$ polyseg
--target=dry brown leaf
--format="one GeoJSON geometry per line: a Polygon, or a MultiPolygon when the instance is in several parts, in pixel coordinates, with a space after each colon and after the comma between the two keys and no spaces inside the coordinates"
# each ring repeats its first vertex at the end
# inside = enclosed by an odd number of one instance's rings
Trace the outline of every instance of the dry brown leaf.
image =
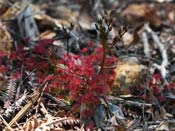
{"type": "Polygon", "coordinates": [[[125,17],[128,21],[133,23],[144,22],[150,22],[150,24],[157,27],[161,25],[162,23],[162,22],[159,15],[157,11],[149,6],[150,5],[144,4],[132,4],[128,6],[121,14],[121,16],[125,17]]]}
{"type": "Polygon", "coordinates": [[[174,11],[170,11],[168,14],[168,16],[169,20],[173,22],[175,19],[175,15],[174,11]]]}
{"type": "Polygon", "coordinates": [[[8,8],[8,9],[0,18],[4,20],[13,19],[15,19],[17,15],[16,15],[18,11],[18,9],[13,7],[12,7],[8,8]]]}
{"type": "Polygon", "coordinates": [[[48,4],[43,2],[40,6],[40,9],[44,10],[49,13],[47,14],[52,16],[51,17],[58,19],[62,19],[70,22],[77,20],[77,18],[79,14],[78,10],[80,9],[78,8],[77,6],[75,11],[75,9],[70,9],[72,8],[67,5],[63,4],[52,4],[54,3],[50,4],[52,3],[48,4]]]}
{"type": "Polygon", "coordinates": [[[41,124],[36,128],[35,129],[39,131],[40,129],[41,131],[41,129],[50,131],[54,129],[55,131],[55,129],[59,129],[62,130],[60,129],[64,130],[62,126],[63,124],[65,125],[69,125],[67,126],[73,127],[77,125],[79,122],[80,124],[80,121],[76,119],[70,117],[58,118],[52,117],[48,119],[46,120],[48,121],[46,121],[41,124]]]}
{"type": "Polygon", "coordinates": [[[127,47],[131,45],[134,40],[134,34],[132,34],[128,32],[127,32],[122,36],[122,40],[125,47],[127,47]]]}
{"type": "Polygon", "coordinates": [[[55,19],[45,14],[38,14],[34,15],[34,18],[40,22],[39,25],[40,26],[44,27],[45,26],[49,26],[53,27],[53,25],[56,25],[58,27],[62,27],[62,25],[69,26],[70,26],[70,24],[71,22],[64,20],[55,19]]]}
{"type": "Polygon", "coordinates": [[[12,44],[12,38],[10,34],[7,30],[5,26],[2,25],[2,23],[0,23],[0,51],[4,51],[5,52],[10,53],[13,45],[12,44]]]}
{"type": "Polygon", "coordinates": [[[1,0],[0,3],[0,14],[1,16],[4,12],[5,13],[9,6],[8,2],[10,1],[6,0],[1,0]]]}
{"type": "Polygon", "coordinates": [[[48,30],[40,34],[39,39],[42,39],[40,40],[45,39],[51,39],[55,37],[56,35],[56,33],[50,30],[48,30]]]}
{"type": "Polygon", "coordinates": [[[92,29],[92,26],[91,26],[94,21],[93,20],[88,14],[84,13],[83,12],[80,16],[79,14],[78,21],[79,25],[84,29],[92,29]]]}
{"type": "Polygon", "coordinates": [[[55,10],[55,15],[53,15],[58,17],[56,18],[60,18],[65,20],[72,21],[73,20],[74,22],[79,14],[77,11],[73,11],[67,7],[62,5],[58,6],[57,6],[55,10]]]}
{"type": "MultiPolygon", "coordinates": [[[[28,4],[29,3],[23,2],[16,2],[14,5],[9,8],[8,9],[0,18],[4,20],[12,19],[16,19],[16,18],[20,12],[22,12],[28,4]]],[[[39,8],[37,6],[30,4],[29,5],[32,9],[33,14],[36,14],[41,12],[39,8]]]]}
{"type": "Polygon", "coordinates": [[[170,130],[169,125],[167,122],[162,121],[159,125],[155,130],[156,131],[169,131],[170,130]]]}
{"type": "Polygon", "coordinates": [[[23,130],[25,131],[29,131],[34,130],[43,122],[41,120],[35,117],[33,117],[30,119],[23,125],[23,130]]]}

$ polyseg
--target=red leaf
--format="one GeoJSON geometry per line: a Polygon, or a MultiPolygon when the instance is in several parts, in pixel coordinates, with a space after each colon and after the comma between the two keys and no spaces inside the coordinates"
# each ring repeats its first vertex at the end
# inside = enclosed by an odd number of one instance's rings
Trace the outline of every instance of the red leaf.
{"type": "Polygon", "coordinates": [[[6,73],[8,70],[8,68],[2,65],[1,67],[0,65],[0,71],[2,74],[6,74],[6,73]]]}
{"type": "Polygon", "coordinates": [[[21,74],[17,72],[16,72],[14,73],[13,74],[13,78],[17,80],[21,78],[21,74]]]}
{"type": "Polygon", "coordinates": [[[0,56],[1,58],[6,56],[7,55],[6,52],[0,51],[0,56]]]}
{"type": "Polygon", "coordinates": [[[88,48],[83,48],[81,52],[84,53],[88,52],[88,48]]]}

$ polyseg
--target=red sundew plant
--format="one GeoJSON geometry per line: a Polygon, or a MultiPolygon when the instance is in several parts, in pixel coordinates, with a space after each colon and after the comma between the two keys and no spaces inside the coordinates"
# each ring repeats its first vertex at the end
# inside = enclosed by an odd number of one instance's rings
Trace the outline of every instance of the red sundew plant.
{"type": "Polygon", "coordinates": [[[149,87],[153,92],[156,96],[157,95],[161,93],[161,89],[163,88],[159,87],[162,85],[162,79],[160,74],[155,74],[151,77],[153,78],[149,81],[149,87]]]}
{"type": "Polygon", "coordinates": [[[149,82],[149,88],[154,96],[155,97],[157,98],[159,102],[165,102],[166,99],[164,95],[165,92],[170,91],[173,89],[175,89],[175,84],[173,83],[168,83],[165,85],[163,85],[163,80],[161,74],[157,73],[158,74],[154,74],[149,82]]]}
{"type": "MultiPolygon", "coordinates": [[[[115,73],[111,70],[107,69],[103,69],[103,70],[104,71],[100,72],[100,67],[99,67],[101,62],[102,56],[101,54],[102,48],[97,48],[92,54],[88,55],[84,54],[85,55],[66,55],[62,61],[61,59],[61,63],[67,67],[63,69],[58,68],[58,74],[60,74],[59,79],[60,82],[65,82],[61,84],[64,85],[63,90],[67,91],[69,95],[71,100],[77,102],[75,103],[81,105],[83,104],[87,106],[87,109],[84,110],[81,115],[85,116],[87,118],[91,117],[93,114],[93,110],[96,105],[100,102],[99,97],[104,95],[108,95],[112,86],[113,81],[115,77],[115,73]],[[90,109],[90,111],[88,107],[92,107],[90,109]],[[86,112],[91,112],[90,114],[86,112]]],[[[106,58],[105,66],[109,66],[114,65],[115,61],[116,63],[116,58],[111,56],[106,58]]],[[[88,49],[82,49],[83,54],[84,53],[88,51],[88,49]]]]}
{"type": "MultiPolygon", "coordinates": [[[[5,65],[7,64],[8,65],[7,63],[9,63],[5,61],[7,60],[5,60],[8,56],[8,54],[3,51],[0,51],[0,72],[3,77],[5,75],[9,69],[9,67],[5,65]]],[[[0,75],[0,77],[1,77],[1,76],[0,75]]]]}
{"type": "MultiPolygon", "coordinates": [[[[21,80],[22,74],[21,76],[21,71],[31,71],[35,70],[36,74],[39,79],[39,83],[41,84],[47,80],[49,84],[45,90],[45,91],[50,93],[58,97],[67,99],[71,102],[75,103],[74,105],[81,107],[82,103],[83,104],[90,106],[90,111],[88,108],[84,110],[84,112],[79,111],[81,115],[85,114],[92,115],[95,107],[100,102],[99,99],[100,96],[109,94],[115,77],[115,73],[109,68],[104,68],[112,66],[116,63],[117,59],[113,56],[106,56],[105,62],[103,66],[103,70],[101,72],[101,62],[103,55],[103,48],[96,48],[93,52],[88,50],[90,48],[83,48],[80,54],[76,55],[66,53],[63,59],[58,59],[56,55],[55,47],[53,45],[53,40],[41,40],[37,46],[32,49],[26,50],[23,45],[19,45],[17,50],[8,55],[1,53],[0,55],[1,59],[0,63],[5,57],[8,64],[8,69],[6,64],[0,66],[0,71],[4,76],[8,72],[16,79],[21,80]],[[61,64],[66,68],[60,68],[56,66],[61,64]]],[[[92,41],[89,45],[93,45],[92,41]]],[[[86,117],[91,117],[90,115],[86,117]]]]}
{"type": "MultiPolygon", "coordinates": [[[[58,69],[58,71],[61,75],[61,81],[64,81],[64,88],[70,92],[70,98],[80,103],[85,103],[89,104],[98,102],[98,96],[107,94],[111,91],[110,90],[115,74],[114,72],[107,70],[102,71],[104,72],[99,73],[99,66],[102,55],[101,54],[101,48],[98,48],[93,54],[89,55],[81,55],[83,56],[78,55],[72,56],[74,55],[68,55],[60,62],[68,67],[64,70],[62,70],[58,69]]],[[[106,65],[113,65],[116,61],[117,60],[113,57],[106,59],[106,65]]],[[[81,51],[85,52],[86,48],[81,51]]]]}
{"type": "Polygon", "coordinates": [[[32,49],[26,50],[24,46],[24,45],[21,44],[19,45],[17,50],[15,51],[13,51],[9,54],[3,53],[5,52],[0,51],[0,72],[4,77],[7,73],[9,74],[15,79],[21,80],[20,79],[21,71],[31,71],[36,70],[36,73],[39,79],[43,79],[43,80],[49,75],[53,73],[54,73],[54,67],[51,65],[54,65],[56,60],[56,56],[54,50],[54,46],[52,45],[53,41],[54,40],[42,40],[40,41],[39,41],[38,45],[32,49]]]}

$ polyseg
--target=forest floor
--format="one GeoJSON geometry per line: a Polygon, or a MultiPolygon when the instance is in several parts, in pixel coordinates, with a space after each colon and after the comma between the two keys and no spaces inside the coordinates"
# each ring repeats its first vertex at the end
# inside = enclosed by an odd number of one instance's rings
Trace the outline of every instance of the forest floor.
{"type": "Polygon", "coordinates": [[[35,1],[19,0],[1,0],[0,5],[0,111],[0,130],[5,131],[111,131],[175,131],[175,36],[175,2],[172,0],[75,0],[39,0],[35,1]]]}

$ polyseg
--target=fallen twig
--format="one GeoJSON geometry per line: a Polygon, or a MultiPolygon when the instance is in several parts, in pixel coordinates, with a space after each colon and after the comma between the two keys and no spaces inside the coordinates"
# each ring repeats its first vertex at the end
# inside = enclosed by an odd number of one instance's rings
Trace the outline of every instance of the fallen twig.
{"type": "Polygon", "coordinates": [[[15,130],[11,128],[11,127],[2,116],[1,114],[0,117],[2,121],[8,130],[13,131],[15,130]]]}
{"type": "Polygon", "coordinates": [[[163,120],[151,121],[147,123],[150,125],[156,124],[156,125],[161,123],[161,122],[174,123],[175,123],[175,119],[171,119],[173,120],[163,120]]]}
{"type": "Polygon", "coordinates": [[[121,104],[126,104],[132,106],[132,105],[142,108],[144,105],[145,108],[149,107],[147,108],[152,107],[152,104],[144,103],[139,102],[135,101],[127,100],[117,97],[109,96],[111,97],[108,97],[109,100],[115,103],[116,102],[123,103],[121,104]]]}
{"type": "MultiPolygon", "coordinates": [[[[20,120],[26,113],[34,104],[38,99],[40,96],[41,92],[38,90],[36,90],[32,96],[30,101],[21,109],[11,121],[9,124],[9,126],[11,126],[16,122],[20,120]]],[[[48,84],[49,83],[45,83],[43,87],[40,88],[42,88],[47,86],[48,84]]],[[[7,129],[8,128],[4,129],[7,130],[7,129]]]]}
{"type": "Polygon", "coordinates": [[[144,49],[144,53],[146,57],[150,58],[151,54],[150,53],[150,49],[148,41],[147,33],[144,31],[142,33],[142,40],[144,49]]]}
{"type": "Polygon", "coordinates": [[[167,73],[166,67],[170,64],[169,63],[167,54],[167,50],[162,43],[157,35],[148,25],[149,24],[145,24],[145,28],[148,33],[150,33],[154,41],[157,45],[160,51],[162,57],[162,61],[161,65],[159,65],[156,63],[153,64],[153,68],[155,68],[159,70],[166,85],[167,81],[166,79],[167,73]]]}
{"type": "Polygon", "coordinates": [[[58,106],[66,110],[69,110],[70,108],[66,102],[64,100],[56,98],[53,96],[47,93],[44,93],[44,96],[48,97],[50,99],[55,102],[58,106]]]}

